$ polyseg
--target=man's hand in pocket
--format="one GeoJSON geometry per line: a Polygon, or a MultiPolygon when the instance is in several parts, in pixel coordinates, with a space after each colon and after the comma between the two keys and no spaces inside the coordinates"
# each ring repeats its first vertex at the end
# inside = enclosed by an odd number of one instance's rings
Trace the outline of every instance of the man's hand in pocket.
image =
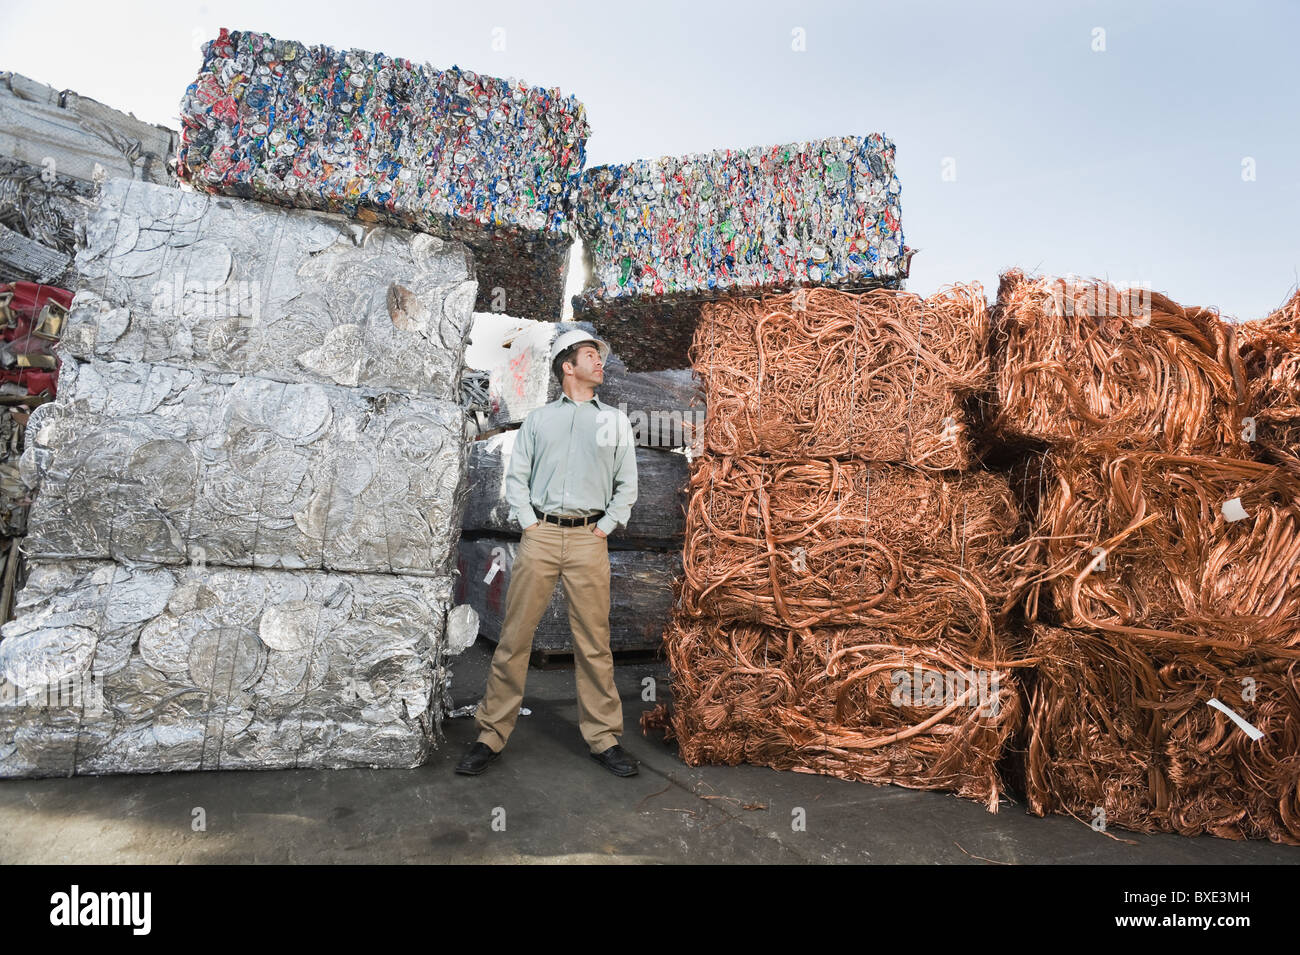
{"type": "Polygon", "coordinates": [[[597,526],[593,526],[593,533],[599,538],[605,538],[608,536],[597,526]]]}

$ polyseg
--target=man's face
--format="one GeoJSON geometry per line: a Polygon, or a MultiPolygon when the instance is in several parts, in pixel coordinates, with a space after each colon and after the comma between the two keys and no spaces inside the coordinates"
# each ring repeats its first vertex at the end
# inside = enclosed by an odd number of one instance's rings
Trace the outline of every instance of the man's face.
{"type": "Polygon", "coordinates": [[[581,345],[570,363],[574,369],[574,375],[576,382],[593,387],[597,386],[602,383],[604,378],[603,365],[598,349],[591,345],[581,345]]]}

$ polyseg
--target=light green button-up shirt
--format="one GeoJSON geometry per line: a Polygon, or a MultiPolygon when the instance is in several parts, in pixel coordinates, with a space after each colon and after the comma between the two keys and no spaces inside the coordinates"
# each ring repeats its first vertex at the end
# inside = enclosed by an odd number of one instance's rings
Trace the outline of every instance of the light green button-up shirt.
{"type": "Polygon", "coordinates": [[[538,521],[537,511],[554,515],[585,516],[604,510],[605,514],[596,524],[606,535],[627,524],[637,493],[635,440],[629,420],[623,412],[594,398],[580,403],[563,394],[558,399],[532,411],[523,421],[514,443],[505,483],[505,495],[513,517],[523,529],[538,521]]]}

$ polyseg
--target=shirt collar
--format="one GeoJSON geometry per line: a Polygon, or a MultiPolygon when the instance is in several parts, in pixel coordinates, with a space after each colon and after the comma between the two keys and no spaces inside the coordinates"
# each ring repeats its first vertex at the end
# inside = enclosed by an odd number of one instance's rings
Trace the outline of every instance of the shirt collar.
{"type": "Polygon", "coordinates": [[[609,407],[599,400],[598,396],[593,395],[593,398],[588,401],[579,403],[575,401],[565,393],[562,392],[559,399],[561,403],[567,402],[576,406],[580,404],[585,404],[589,403],[594,404],[600,409],[609,407]]]}

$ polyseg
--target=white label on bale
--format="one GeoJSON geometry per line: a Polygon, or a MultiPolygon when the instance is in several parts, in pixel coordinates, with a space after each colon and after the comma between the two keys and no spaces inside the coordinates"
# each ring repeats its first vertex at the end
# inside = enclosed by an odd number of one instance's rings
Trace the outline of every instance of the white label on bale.
{"type": "Polygon", "coordinates": [[[491,553],[492,561],[488,569],[487,574],[484,579],[484,584],[491,584],[497,574],[506,569],[506,564],[507,556],[503,547],[494,547],[491,553]]]}
{"type": "Polygon", "coordinates": [[[1230,708],[1215,698],[1210,698],[1208,705],[1221,711],[1226,715],[1253,740],[1258,740],[1263,737],[1264,733],[1251,724],[1230,708]]]}
{"type": "Polygon", "coordinates": [[[1226,521],[1233,522],[1246,519],[1248,515],[1246,511],[1242,505],[1240,496],[1224,502],[1221,509],[1226,521]]]}

